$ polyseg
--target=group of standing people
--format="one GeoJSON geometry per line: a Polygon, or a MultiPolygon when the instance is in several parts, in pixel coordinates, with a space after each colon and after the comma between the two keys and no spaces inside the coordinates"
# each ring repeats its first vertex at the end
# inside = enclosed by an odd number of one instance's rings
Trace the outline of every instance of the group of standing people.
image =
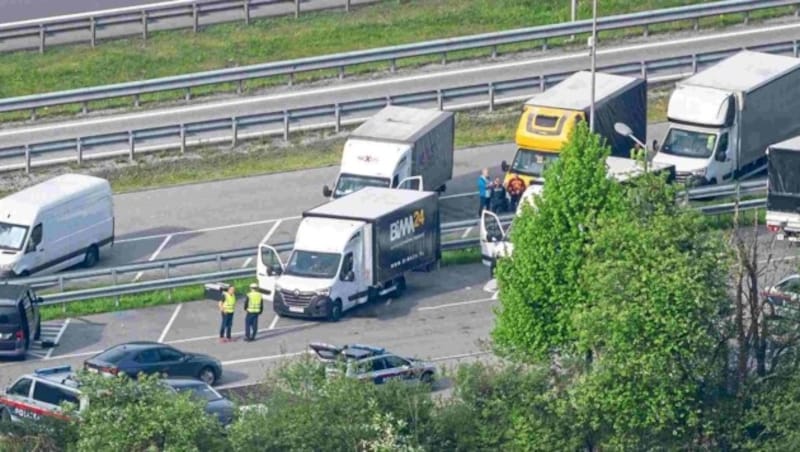
{"type": "MultiPolygon", "coordinates": [[[[258,289],[257,284],[252,284],[244,302],[245,320],[245,341],[250,342],[255,340],[258,329],[258,318],[263,312],[263,298],[258,289]]],[[[223,298],[219,303],[219,308],[221,315],[221,324],[219,334],[220,342],[230,342],[233,319],[237,302],[235,288],[234,286],[230,286],[223,294],[223,298]]]]}
{"type": "Polygon", "coordinates": [[[480,201],[479,216],[486,210],[496,213],[500,213],[508,211],[515,211],[526,188],[525,182],[515,173],[506,185],[503,184],[500,177],[490,177],[488,168],[484,168],[478,178],[478,192],[480,201]]]}

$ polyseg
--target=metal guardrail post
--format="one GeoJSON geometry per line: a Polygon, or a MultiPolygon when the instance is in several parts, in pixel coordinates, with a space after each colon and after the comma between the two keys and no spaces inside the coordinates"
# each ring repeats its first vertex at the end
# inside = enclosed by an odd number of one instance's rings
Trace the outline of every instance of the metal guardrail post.
{"type": "Polygon", "coordinates": [[[218,271],[222,271],[222,259],[221,255],[217,254],[216,259],[218,271]]]}
{"type": "Polygon", "coordinates": [[[129,161],[133,163],[135,156],[135,140],[134,131],[129,131],[128,133],[129,149],[129,161]]]}
{"type": "Polygon", "coordinates": [[[339,80],[343,80],[345,75],[345,67],[343,66],[339,66],[338,71],[338,78],[339,80]]]}
{"type": "MultiPolygon", "coordinates": [[[[118,280],[117,273],[116,269],[112,269],[112,279],[115,286],[118,284],[118,280]]],[[[120,302],[120,295],[115,296],[115,306],[119,308],[120,302]]]]}
{"type": "Polygon", "coordinates": [[[649,35],[649,29],[648,25],[644,25],[643,28],[643,37],[647,38],[649,35]]]}
{"type": "Polygon", "coordinates": [[[250,0],[243,0],[243,12],[245,25],[249,25],[250,23],[250,0]]]}
{"type": "Polygon", "coordinates": [[[284,141],[289,142],[290,124],[289,112],[285,110],[283,112],[283,137],[284,141]]]}
{"type": "Polygon", "coordinates": [[[692,54],[691,57],[692,69],[692,73],[695,74],[697,73],[698,67],[698,59],[696,54],[692,54]]]}
{"type": "Polygon", "coordinates": [[[641,75],[644,80],[647,80],[648,73],[647,70],[647,64],[645,61],[641,61],[640,64],[641,71],[641,75]]]}
{"type": "Polygon", "coordinates": [[[700,23],[699,18],[695,18],[693,21],[693,31],[699,31],[700,25],[700,23]]]}
{"type": "Polygon", "coordinates": [[[236,117],[232,117],[231,120],[232,133],[231,146],[233,148],[237,146],[238,142],[238,120],[236,117]]]}
{"type": "Polygon", "coordinates": [[[196,2],[192,4],[192,12],[193,28],[193,32],[197,33],[199,29],[199,8],[197,3],[196,2]]]}
{"type": "Polygon", "coordinates": [[[26,144],[24,148],[25,156],[25,170],[26,174],[30,174],[31,170],[31,152],[30,145],[26,144]]]}
{"type": "MultiPolygon", "coordinates": [[[[169,280],[170,277],[169,272],[169,262],[164,263],[164,275],[165,279],[169,280]]],[[[173,288],[171,286],[168,290],[168,301],[172,301],[173,288]]]]}
{"type": "Polygon", "coordinates": [[[437,89],[437,102],[438,108],[441,112],[443,109],[443,105],[444,99],[443,92],[441,89],[437,89]]]}
{"type": "Polygon", "coordinates": [[[238,80],[237,83],[237,87],[236,89],[237,95],[241,95],[243,93],[244,89],[244,81],[242,80],[238,80]]]}
{"type": "Polygon", "coordinates": [[[294,81],[295,75],[292,71],[292,73],[289,73],[287,79],[288,77],[288,86],[290,86],[290,87],[294,85],[294,81]]]}
{"type": "Polygon", "coordinates": [[[334,106],[334,111],[335,131],[336,133],[340,133],[341,129],[341,108],[340,104],[336,103],[334,106]]]}
{"type": "Polygon", "coordinates": [[[350,12],[351,8],[351,0],[345,0],[345,10],[346,12],[350,12]]]}
{"type": "Polygon", "coordinates": [[[392,101],[391,96],[386,96],[385,99],[385,105],[388,106],[392,105],[392,101]]]}
{"type": "Polygon", "coordinates": [[[186,102],[190,101],[191,99],[191,88],[187,87],[188,88],[185,88],[184,98],[186,102]]]}
{"type": "Polygon", "coordinates": [[[447,52],[445,51],[446,52],[442,52],[441,57],[441,63],[442,65],[446,65],[447,63],[447,52]]]}
{"type": "Polygon", "coordinates": [[[186,128],[184,124],[180,124],[179,126],[180,144],[180,153],[184,155],[186,148],[186,128]]]}
{"type": "Polygon", "coordinates": [[[549,49],[548,40],[547,38],[543,38],[541,47],[542,51],[546,51],[549,49]]]}
{"type": "Polygon", "coordinates": [[[146,41],[148,37],[148,14],[147,10],[142,10],[141,14],[142,30],[142,39],[146,41]]]}
{"type": "Polygon", "coordinates": [[[76,140],[77,162],[77,166],[82,166],[83,161],[83,157],[82,140],[79,136],[76,140]]]}
{"type": "Polygon", "coordinates": [[[42,24],[42,25],[39,26],[39,51],[40,53],[44,53],[46,44],[46,26],[42,24]]]}
{"type": "Polygon", "coordinates": [[[96,48],[96,21],[95,17],[91,17],[90,20],[90,43],[92,48],[96,48]]]}
{"type": "Polygon", "coordinates": [[[300,0],[294,0],[295,4],[295,17],[296,19],[299,18],[300,14],[300,0]]]}
{"type": "Polygon", "coordinates": [[[489,112],[493,112],[494,110],[495,92],[495,87],[493,83],[489,83],[488,86],[488,110],[489,112]]]}
{"type": "Polygon", "coordinates": [[[391,73],[395,73],[397,70],[397,65],[396,58],[392,58],[391,60],[390,58],[390,71],[391,73]]]}
{"type": "Polygon", "coordinates": [[[793,41],[793,55],[796,59],[799,56],[800,50],[798,47],[798,41],[794,40],[796,41],[793,41]]]}
{"type": "MultiPolygon", "coordinates": [[[[59,285],[59,292],[63,293],[64,291],[64,279],[63,277],[59,277],[58,281],[59,285]]],[[[66,313],[67,303],[65,302],[66,303],[62,303],[62,313],[66,313]]],[[[115,286],[116,285],[116,281],[114,281],[115,286]]]]}
{"type": "Polygon", "coordinates": [[[547,85],[546,81],[546,77],[545,75],[541,75],[539,78],[539,88],[540,92],[544,92],[546,89],[546,85],[547,85]]]}
{"type": "Polygon", "coordinates": [[[88,114],[88,101],[85,101],[81,103],[81,113],[85,115],[88,114]]]}
{"type": "Polygon", "coordinates": [[[134,108],[139,108],[140,106],[140,97],[138,94],[135,94],[134,96],[133,94],[134,108]]]}
{"type": "Polygon", "coordinates": [[[491,47],[491,57],[492,59],[496,59],[498,55],[498,47],[499,46],[495,45],[491,47]]]}
{"type": "Polygon", "coordinates": [[[35,107],[33,108],[31,108],[31,112],[30,119],[31,121],[35,121],[37,118],[37,111],[35,107]]]}

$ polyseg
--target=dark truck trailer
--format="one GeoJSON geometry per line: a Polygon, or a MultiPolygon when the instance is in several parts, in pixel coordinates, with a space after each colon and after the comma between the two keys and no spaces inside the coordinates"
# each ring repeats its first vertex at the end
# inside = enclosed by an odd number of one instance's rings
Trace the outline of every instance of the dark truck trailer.
{"type": "Polygon", "coordinates": [[[777,240],[786,240],[794,242],[800,242],[800,136],[770,146],[767,151],[768,184],[767,197],[767,213],[766,217],[768,230],[776,235],[777,240]]]}

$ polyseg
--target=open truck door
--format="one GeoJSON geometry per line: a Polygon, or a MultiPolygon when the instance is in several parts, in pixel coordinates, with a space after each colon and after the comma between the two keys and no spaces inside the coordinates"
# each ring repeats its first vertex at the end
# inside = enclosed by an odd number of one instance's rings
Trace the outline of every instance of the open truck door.
{"type": "Polygon", "coordinates": [[[481,217],[480,228],[480,245],[481,249],[482,263],[493,268],[497,257],[500,253],[502,247],[506,238],[506,233],[498,216],[494,213],[488,210],[484,210],[481,217]]]}
{"type": "Polygon", "coordinates": [[[403,179],[399,182],[397,188],[402,189],[418,191],[423,191],[424,187],[423,180],[422,176],[412,176],[403,179]]]}
{"type": "Polygon", "coordinates": [[[272,247],[263,242],[259,247],[257,259],[257,274],[258,286],[266,301],[272,302],[274,298],[274,294],[277,280],[284,270],[284,266],[277,251],[272,247]]]}

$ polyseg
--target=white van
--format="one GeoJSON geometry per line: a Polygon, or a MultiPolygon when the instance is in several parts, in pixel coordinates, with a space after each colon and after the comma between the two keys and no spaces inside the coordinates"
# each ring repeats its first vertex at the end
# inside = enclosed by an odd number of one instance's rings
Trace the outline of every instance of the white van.
{"type": "Polygon", "coordinates": [[[114,245],[114,218],[112,192],[108,181],[95,177],[67,173],[11,195],[0,200],[0,279],[16,276],[25,276],[41,272],[54,272],[81,263],[88,268],[93,266],[99,261],[101,249],[114,245]]]}

